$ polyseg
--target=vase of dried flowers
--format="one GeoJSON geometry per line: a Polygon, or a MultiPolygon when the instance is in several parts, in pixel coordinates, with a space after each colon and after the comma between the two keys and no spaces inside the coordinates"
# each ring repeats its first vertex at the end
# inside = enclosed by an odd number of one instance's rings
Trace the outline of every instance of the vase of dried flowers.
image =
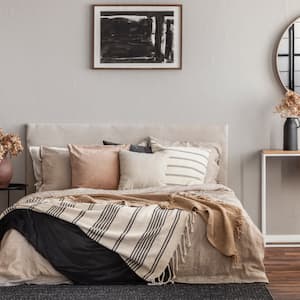
{"type": "Polygon", "coordinates": [[[11,160],[11,156],[16,156],[23,151],[23,147],[21,142],[20,137],[14,134],[8,134],[4,133],[2,129],[0,129],[0,187],[3,188],[7,187],[12,179],[13,171],[11,160]]]}
{"type": "Polygon", "coordinates": [[[280,113],[281,117],[286,118],[284,125],[283,132],[283,149],[291,151],[292,150],[298,150],[298,129],[300,126],[299,120],[300,112],[300,96],[292,91],[288,91],[285,96],[281,101],[280,105],[276,106],[276,112],[280,113]]]}

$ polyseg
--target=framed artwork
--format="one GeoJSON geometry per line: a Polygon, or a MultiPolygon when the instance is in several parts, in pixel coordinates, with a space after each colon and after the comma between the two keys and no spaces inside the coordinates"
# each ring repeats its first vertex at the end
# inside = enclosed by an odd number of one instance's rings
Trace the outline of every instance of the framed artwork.
{"type": "Polygon", "coordinates": [[[181,69],[182,61],[182,5],[93,5],[94,20],[93,67],[95,69],[181,69]]]}

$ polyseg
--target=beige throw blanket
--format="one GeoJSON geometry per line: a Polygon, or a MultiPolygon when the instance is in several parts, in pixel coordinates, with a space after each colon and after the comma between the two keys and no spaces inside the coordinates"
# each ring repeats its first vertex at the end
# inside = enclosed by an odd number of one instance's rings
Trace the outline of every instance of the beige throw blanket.
{"type": "Polygon", "coordinates": [[[200,215],[207,225],[206,234],[207,232],[207,238],[211,245],[221,252],[223,254],[234,258],[236,263],[239,259],[239,255],[237,250],[236,241],[240,236],[242,223],[242,214],[241,209],[233,205],[228,204],[210,199],[208,196],[200,195],[194,192],[177,192],[179,193],[161,194],[150,195],[152,194],[125,195],[113,194],[79,195],[70,198],[74,201],[79,202],[97,203],[97,200],[109,200],[121,204],[130,206],[151,205],[155,204],[160,206],[161,208],[174,209],[182,209],[190,212],[194,211],[200,215]]]}

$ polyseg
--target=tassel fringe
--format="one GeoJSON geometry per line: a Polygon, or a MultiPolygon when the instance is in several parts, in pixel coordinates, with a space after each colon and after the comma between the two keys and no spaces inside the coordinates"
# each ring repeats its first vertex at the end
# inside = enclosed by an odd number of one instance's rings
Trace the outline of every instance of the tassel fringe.
{"type": "Polygon", "coordinates": [[[191,212],[188,217],[184,231],[184,232],[181,237],[180,242],[171,259],[167,267],[160,276],[152,281],[153,282],[148,283],[148,285],[162,285],[166,284],[171,283],[173,284],[176,277],[176,274],[178,270],[179,265],[180,261],[181,263],[185,263],[185,257],[187,254],[188,250],[191,246],[191,235],[194,231],[194,225],[195,219],[194,212],[191,212]]]}

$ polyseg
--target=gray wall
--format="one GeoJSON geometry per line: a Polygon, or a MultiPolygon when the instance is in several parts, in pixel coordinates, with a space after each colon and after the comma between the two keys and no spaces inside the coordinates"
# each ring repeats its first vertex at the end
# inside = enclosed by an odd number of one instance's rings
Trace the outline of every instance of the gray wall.
{"type": "MultiPolygon", "coordinates": [[[[289,21],[300,15],[300,0],[183,0],[184,18],[183,43],[183,71],[103,71],[90,69],[91,37],[91,5],[96,1],[80,0],[0,0],[0,126],[9,131],[14,131],[24,136],[24,124],[30,122],[151,123],[228,123],[230,127],[230,156],[229,185],[235,190],[255,222],[259,223],[260,187],[260,169],[259,152],[262,148],[281,147],[281,121],[279,116],[272,113],[274,106],[284,93],[273,72],[273,49],[281,33],[289,21]]],[[[14,162],[15,172],[14,181],[24,181],[24,157],[18,157],[14,162]]],[[[164,0],[163,3],[181,3],[175,0],[164,0]]],[[[146,0],[146,3],[157,3],[157,1],[146,0]]],[[[3,194],[1,200],[6,200],[3,194]]]]}

